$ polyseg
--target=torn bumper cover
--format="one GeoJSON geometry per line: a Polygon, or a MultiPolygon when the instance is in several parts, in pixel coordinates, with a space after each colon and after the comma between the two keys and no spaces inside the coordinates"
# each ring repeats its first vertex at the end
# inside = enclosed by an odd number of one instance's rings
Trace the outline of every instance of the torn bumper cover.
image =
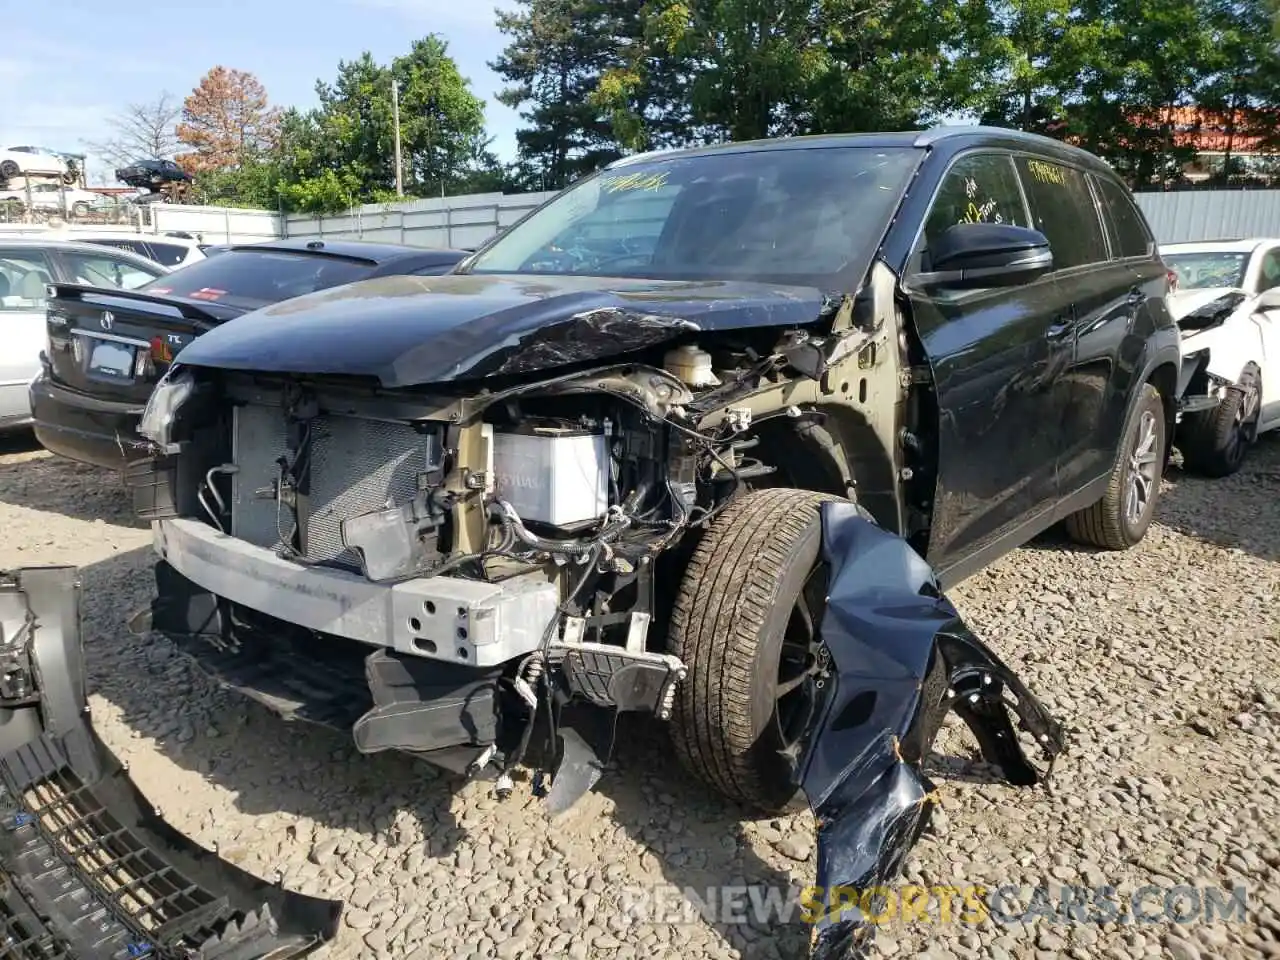
{"type": "Polygon", "coordinates": [[[985,759],[999,767],[1010,784],[1030,786],[1048,777],[1054,758],[1064,750],[1063,730],[996,655],[969,631],[950,602],[939,592],[931,568],[902,540],[876,526],[858,507],[841,502],[823,505],[823,550],[831,569],[828,603],[820,631],[835,667],[832,686],[800,767],[800,786],[816,815],[818,839],[817,887],[823,912],[813,932],[811,957],[820,960],[861,956],[876,926],[860,908],[867,905],[865,894],[894,877],[927,823],[936,799],[921,766],[948,713],[953,709],[973,731],[985,759]],[[1048,759],[1042,774],[1031,765],[1018,742],[1009,707],[1048,759]]]}
{"type": "Polygon", "coordinates": [[[65,566],[0,572],[0,941],[4,957],[79,960],[153,957],[159,960],[281,960],[308,955],[336,934],[342,903],[295,894],[263,881],[203,850],[162,821],[88,723],[80,629],[78,570],[65,566]]]}

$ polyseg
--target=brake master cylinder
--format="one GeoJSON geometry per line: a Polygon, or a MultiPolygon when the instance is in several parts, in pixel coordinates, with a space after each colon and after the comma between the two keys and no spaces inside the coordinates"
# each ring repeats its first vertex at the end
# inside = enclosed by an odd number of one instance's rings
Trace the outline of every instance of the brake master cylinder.
{"type": "Polygon", "coordinates": [[[717,386],[720,382],[713,372],[711,355],[694,345],[688,344],[669,351],[664,358],[664,369],[690,387],[717,386]]]}

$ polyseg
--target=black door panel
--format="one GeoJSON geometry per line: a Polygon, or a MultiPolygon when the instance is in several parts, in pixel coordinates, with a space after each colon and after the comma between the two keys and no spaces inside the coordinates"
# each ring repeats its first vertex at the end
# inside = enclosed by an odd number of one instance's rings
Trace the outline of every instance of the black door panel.
{"type": "Polygon", "coordinates": [[[1132,269],[1118,263],[1110,265],[1102,264],[1082,274],[1059,280],[1075,307],[1075,358],[1065,378],[1064,445],[1060,455],[1060,480],[1064,491],[1072,491],[1111,471],[1128,401],[1127,385],[1133,371],[1124,377],[1117,364],[1127,352],[1135,362],[1144,341],[1135,335],[1136,315],[1145,300],[1132,269]]]}
{"type": "MultiPolygon", "coordinates": [[[[1051,277],[1020,286],[910,295],[914,320],[933,373],[939,408],[938,466],[928,558],[935,567],[947,568],[989,545],[1057,499],[1056,457],[1061,443],[1061,389],[1073,348],[1073,319],[1069,298],[1051,277]]],[[[1030,226],[1030,219],[1009,152],[985,151],[960,156],[942,177],[927,214],[915,262],[925,261],[930,242],[953,224],[982,221],[1030,226]]]]}
{"type": "Polygon", "coordinates": [[[949,302],[923,297],[913,299],[912,307],[933,372],[940,412],[938,455],[939,465],[928,560],[943,568],[988,545],[1057,499],[1056,461],[1061,442],[1064,377],[1070,364],[1073,345],[1070,300],[1056,282],[1049,278],[1022,287],[969,294],[949,302]]]}

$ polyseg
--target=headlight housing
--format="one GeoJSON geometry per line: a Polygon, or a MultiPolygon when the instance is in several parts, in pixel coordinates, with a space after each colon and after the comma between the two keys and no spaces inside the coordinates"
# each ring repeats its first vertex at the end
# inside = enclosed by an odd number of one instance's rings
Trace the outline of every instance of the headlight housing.
{"type": "Polygon", "coordinates": [[[170,367],[157,383],[147,403],[138,428],[140,434],[157,445],[166,453],[174,452],[174,446],[171,441],[171,431],[177,412],[190,396],[194,389],[194,379],[188,368],[170,367]]]}

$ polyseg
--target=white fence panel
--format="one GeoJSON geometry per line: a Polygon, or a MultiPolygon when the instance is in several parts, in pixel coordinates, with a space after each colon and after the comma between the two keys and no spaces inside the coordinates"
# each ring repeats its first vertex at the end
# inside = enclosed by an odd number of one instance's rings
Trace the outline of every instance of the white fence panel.
{"type": "Polygon", "coordinates": [[[206,243],[247,243],[275,239],[281,236],[281,219],[279,214],[262,210],[170,204],[154,204],[150,207],[151,227],[144,232],[164,233],[170,231],[182,231],[190,233],[206,243]]]}
{"type": "Polygon", "coordinates": [[[1280,237],[1280,190],[1214,190],[1210,191],[1175,191],[1160,193],[1139,193],[1134,195],[1150,223],[1158,241],[1163,243],[1257,237],[1280,237]]]}
{"type": "Polygon", "coordinates": [[[334,238],[401,243],[413,246],[432,247],[475,248],[556,193],[539,193],[508,195],[497,193],[421,199],[392,204],[365,205],[343,214],[317,217],[292,214],[285,216],[283,225],[286,236],[306,238],[334,238]]]}

